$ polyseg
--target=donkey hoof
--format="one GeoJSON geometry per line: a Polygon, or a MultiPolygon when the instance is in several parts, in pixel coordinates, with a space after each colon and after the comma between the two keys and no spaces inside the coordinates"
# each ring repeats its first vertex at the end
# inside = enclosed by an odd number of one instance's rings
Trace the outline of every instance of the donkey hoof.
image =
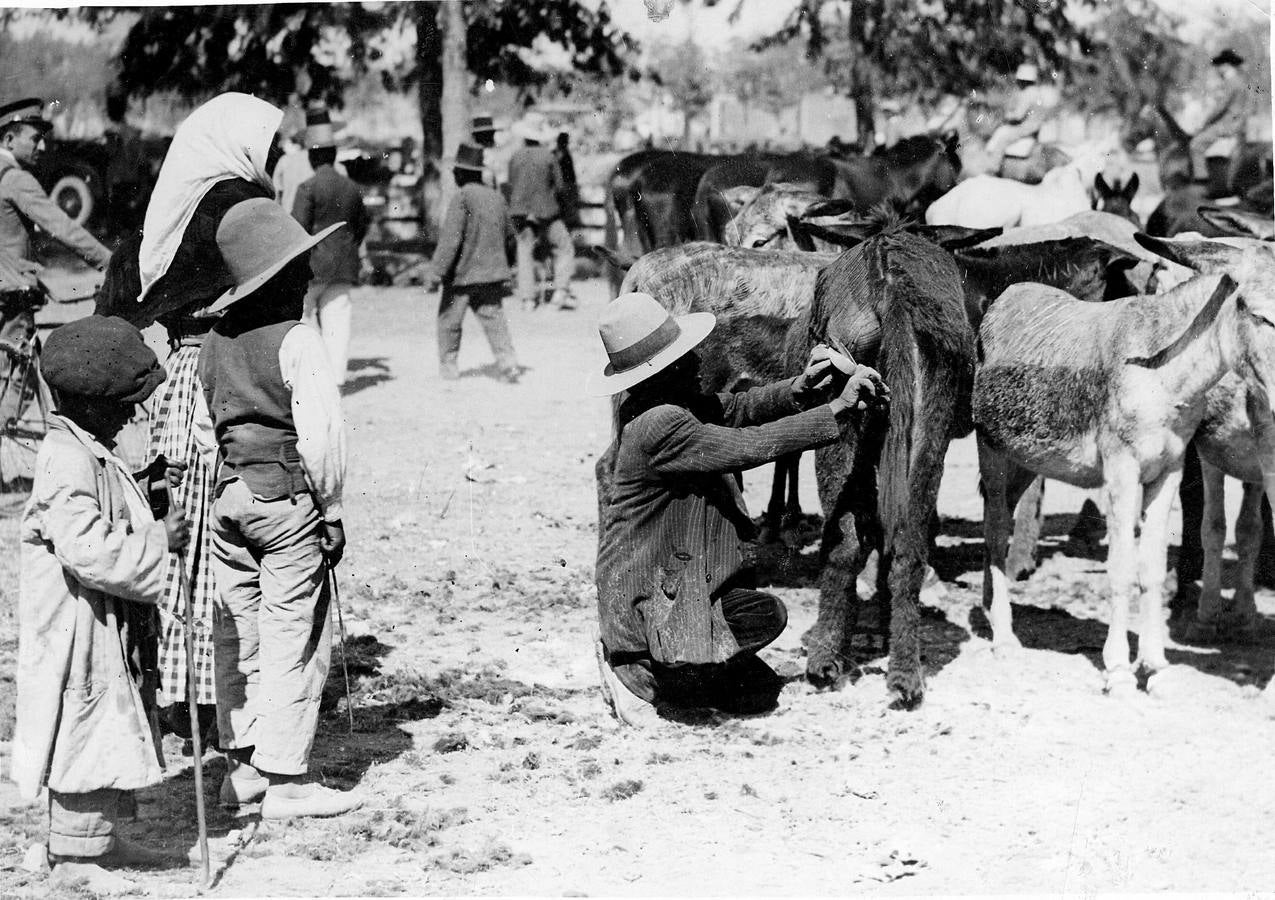
{"type": "Polygon", "coordinates": [[[1170,666],[1154,671],[1149,677],[1147,683],[1147,693],[1152,696],[1163,699],[1171,699],[1181,694],[1185,681],[1181,667],[1170,666]]]}
{"type": "Polygon", "coordinates": [[[1107,673],[1104,691],[1108,696],[1117,697],[1130,697],[1137,693],[1137,680],[1131,667],[1124,667],[1107,673]]]}
{"type": "Polygon", "coordinates": [[[1208,645],[1218,642],[1220,633],[1218,624],[1214,622],[1207,622],[1197,619],[1188,623],[1184,631],[1184,640],[1189,644],[1208,645]]]}
{"type": "Polygon", "coordinates": [[[922,702],[924,695],[924,680],[921,671],[900,671],[891,671],[887,677],[887,686],[891,700],[890,707],[894,709],[902,709],[909,710],[916,709],[922,702]]]}
{"type": "Polygon", "coordinates": [[[823,689],[834,687],[843,675],[843,667],[840,661],[833,659],[820,658],[820,654],[811,657],[808,663],[806,673],[808,681],[816,688],[823,689]]]}
{"type": "Polygon", "coordinates": [[[769,545],[779,543],[781,538],[780,531],[774,526],[769,524],[763,524],[760,528],[758,534],[758,542],[764,545],[769,545]]]}
{"type": "Polygon", "coordinates": [[[992,654],[999,659],[1014,659],[1021,655],[1023,648],[1021,642],[1012,631],[1003,631],[993,636],[992,647],[992,654]]]}

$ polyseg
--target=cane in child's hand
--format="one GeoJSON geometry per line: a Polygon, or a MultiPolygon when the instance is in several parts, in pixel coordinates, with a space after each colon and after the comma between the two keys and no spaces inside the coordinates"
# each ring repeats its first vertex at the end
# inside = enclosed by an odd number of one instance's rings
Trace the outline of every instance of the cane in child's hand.
{"type": "MultiPolygon", "coordinates": [[[[192,737],[193,759],[198,837],[201,857],[201,887],[206,890],[210,885],[210,863],[202,771],[203,754],[202,737],[198,713],[194,641],[194,631],[195,623],[193,597],[185,566],[186,559],[185,548],[174,550],[179,573],[179,586],[183,604],[183,625],[186,668],[187,696],[192,737]]],[[[174,508],[171,487],[167,480],[167,475],[162,466],[158,477],[163,478],[169,511],[174,508]]]]}
{"type": "Polygon", "coordinates": [[[324,561],[334,607],[336,612],[341,653],[341,659],[347,704],[348,724],[350,735],[354,733],[354,721],[351,689],[348,671],[346,636],[340,602],[338,583],[334,565],[326,555],[324,561]]]}

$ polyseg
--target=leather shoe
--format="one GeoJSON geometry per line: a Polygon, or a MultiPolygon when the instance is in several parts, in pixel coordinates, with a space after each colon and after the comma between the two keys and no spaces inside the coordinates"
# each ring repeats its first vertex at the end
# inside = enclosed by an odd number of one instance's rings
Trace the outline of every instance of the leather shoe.
{"type": "Polygon", "coordinates": [[[64,866],[94,866],[102,869],[125,868],[163,868],[189,865],[189,860],[185,855],[152,849],[124,838],[117,833],[113,838],[111,849],[99,856],[89,857],[60,856],[49,853],[49,862],[55,869],[64,866]]]}
{"type": "Polygon", "coordinates": [[[605,657],[605,651],[601,640],[595,640],[595,654],[598,665],[603,698],[612,714],[623,724],[633,727],[642,728],[650,727],[660,724],[660,719],[654,705],[633,694],[618,677],[605,657]]]}
{"type": "Polygon", "coordinates": [[[260,813],[263,819],[288,819],[300,817],[326,817],[339,815],[359,808],[363,803],[363,799],[351,792],[341,792],[316,784],[308,784],[304,793],[293,796],[283,795],[278,788],[267,789],[260,813]]]}
{"type": "Polygon", "coordinates": [[[259,775],[254,778],[236,778],[228,773],[223,779],[220,789],[220,805],[226,809],[235,809],[244,805],[260,802],[265,795],[269,782],[265,777],[259,775]]]}

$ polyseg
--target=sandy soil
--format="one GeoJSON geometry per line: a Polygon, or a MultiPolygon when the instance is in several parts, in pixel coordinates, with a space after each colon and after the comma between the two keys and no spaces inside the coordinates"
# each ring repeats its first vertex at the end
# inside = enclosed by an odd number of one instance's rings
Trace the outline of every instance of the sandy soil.
{"type": "MultiPolygon", "coordinates": [[[[590,282],[578,313],[512,311],[515,340],[528,372],[518,387],[493,381],[481,331],[468,321],[460,382],[442,383],[436,375],[431,297],[412,290],[367,291],[357,305],[350,394],[349,555],[339,574],[356,689],[354,734],[348,733],[337,665],[314,757],[326,782],[366,793],[367,808],[338,819],[284,825],[228,816],[214,805],[223,763],[210,753],[205,766],[219,895],[508,894],[769,894],[877,891],[893,894],[1268,889],[1275,881],[1271,784],[1257,752],[1275,739],[1258,687],[1271,678],[1275,635],[1266,623],[1254,643],[1213,648],[1173,646],[1173,669],[1158,691],[1117,700],[1102,696],[1098,660],[1107,615],[1101,561],[1077,552],[1065,539],[1080,493],[1051,487],[1046,561],[1017,596],[1018,631],[1027,649],[1008,657],[992,655],[978,602],[981,539],[972,442],[954,445],[941,499],[944,527],[936,566],[943,581],[924,598],[928,699],[915,713],[887,710],[881,660],[866,660],[857,678],[834,691],[816,692],[804,682],[800,634],[814,621],[813,547],[772,558],[765,577],[790,607],[791,627],[764,655],[789,680],[776,713],[753,718],[698,717],[643,733],[622,730],[602,708],[593,656],[594,461],[609,437],[606,405],[581,395],[585,374],[600,360],[592,321],[604,298],[602,282],[590,282]]],[[[163,847],[194,845],[193,770],[169,737],[169,779],[144,793],[128,833],[163,847]]],[[[19,869],[22,850],[42,833],[43,808],[20,804],[8,784],[0,788],[0,895],[46,896],[48,883],[19,869]]],[[[0,741],[10,733],[17,533],[15,504],[0,503],[0,741]]],[[[175,897],[195,890],[195,870],[136,874],[138,893],[175,897]]],[[[770,473],[748,476],[750,507],[759,512],[770,473]]],[[[1258,604],[1275,614],[1275,596],[1263,591],[1258,604]]],[[[816,509],[807,476],[805,506],[816,509]]]]}

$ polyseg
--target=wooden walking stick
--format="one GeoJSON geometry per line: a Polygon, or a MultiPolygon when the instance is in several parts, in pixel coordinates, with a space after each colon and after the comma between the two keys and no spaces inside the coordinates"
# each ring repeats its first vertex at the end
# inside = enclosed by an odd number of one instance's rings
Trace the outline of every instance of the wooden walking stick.
{"type": "Polygon", "coordinates": [[[335,570],[326,556],[324,560],[338,623],[342,665],[347,706],[349,734],[354,734],[354,722],[351,690],[348,670],[346,636],[340,603],[339,592],[335,570]]]}
{"type": "MultiPolygon", "coordinates": [[[[176,551],[179,570],[179,586],[183,604],[183,624],[186,667],[187,695],[191,728],[194,765],[194,777],[198,836],[201,858],[201,889],[208,889],[211,880],[202,766],[203,757],[201,728],[199,722],[195,673],[194,626],[194,607],[192,591],[186,572],[186,551],[176,551]]],[[[173,508],[172,491],[165,475],[161,475],[165,480],[169,511],[173,508]]]]}

